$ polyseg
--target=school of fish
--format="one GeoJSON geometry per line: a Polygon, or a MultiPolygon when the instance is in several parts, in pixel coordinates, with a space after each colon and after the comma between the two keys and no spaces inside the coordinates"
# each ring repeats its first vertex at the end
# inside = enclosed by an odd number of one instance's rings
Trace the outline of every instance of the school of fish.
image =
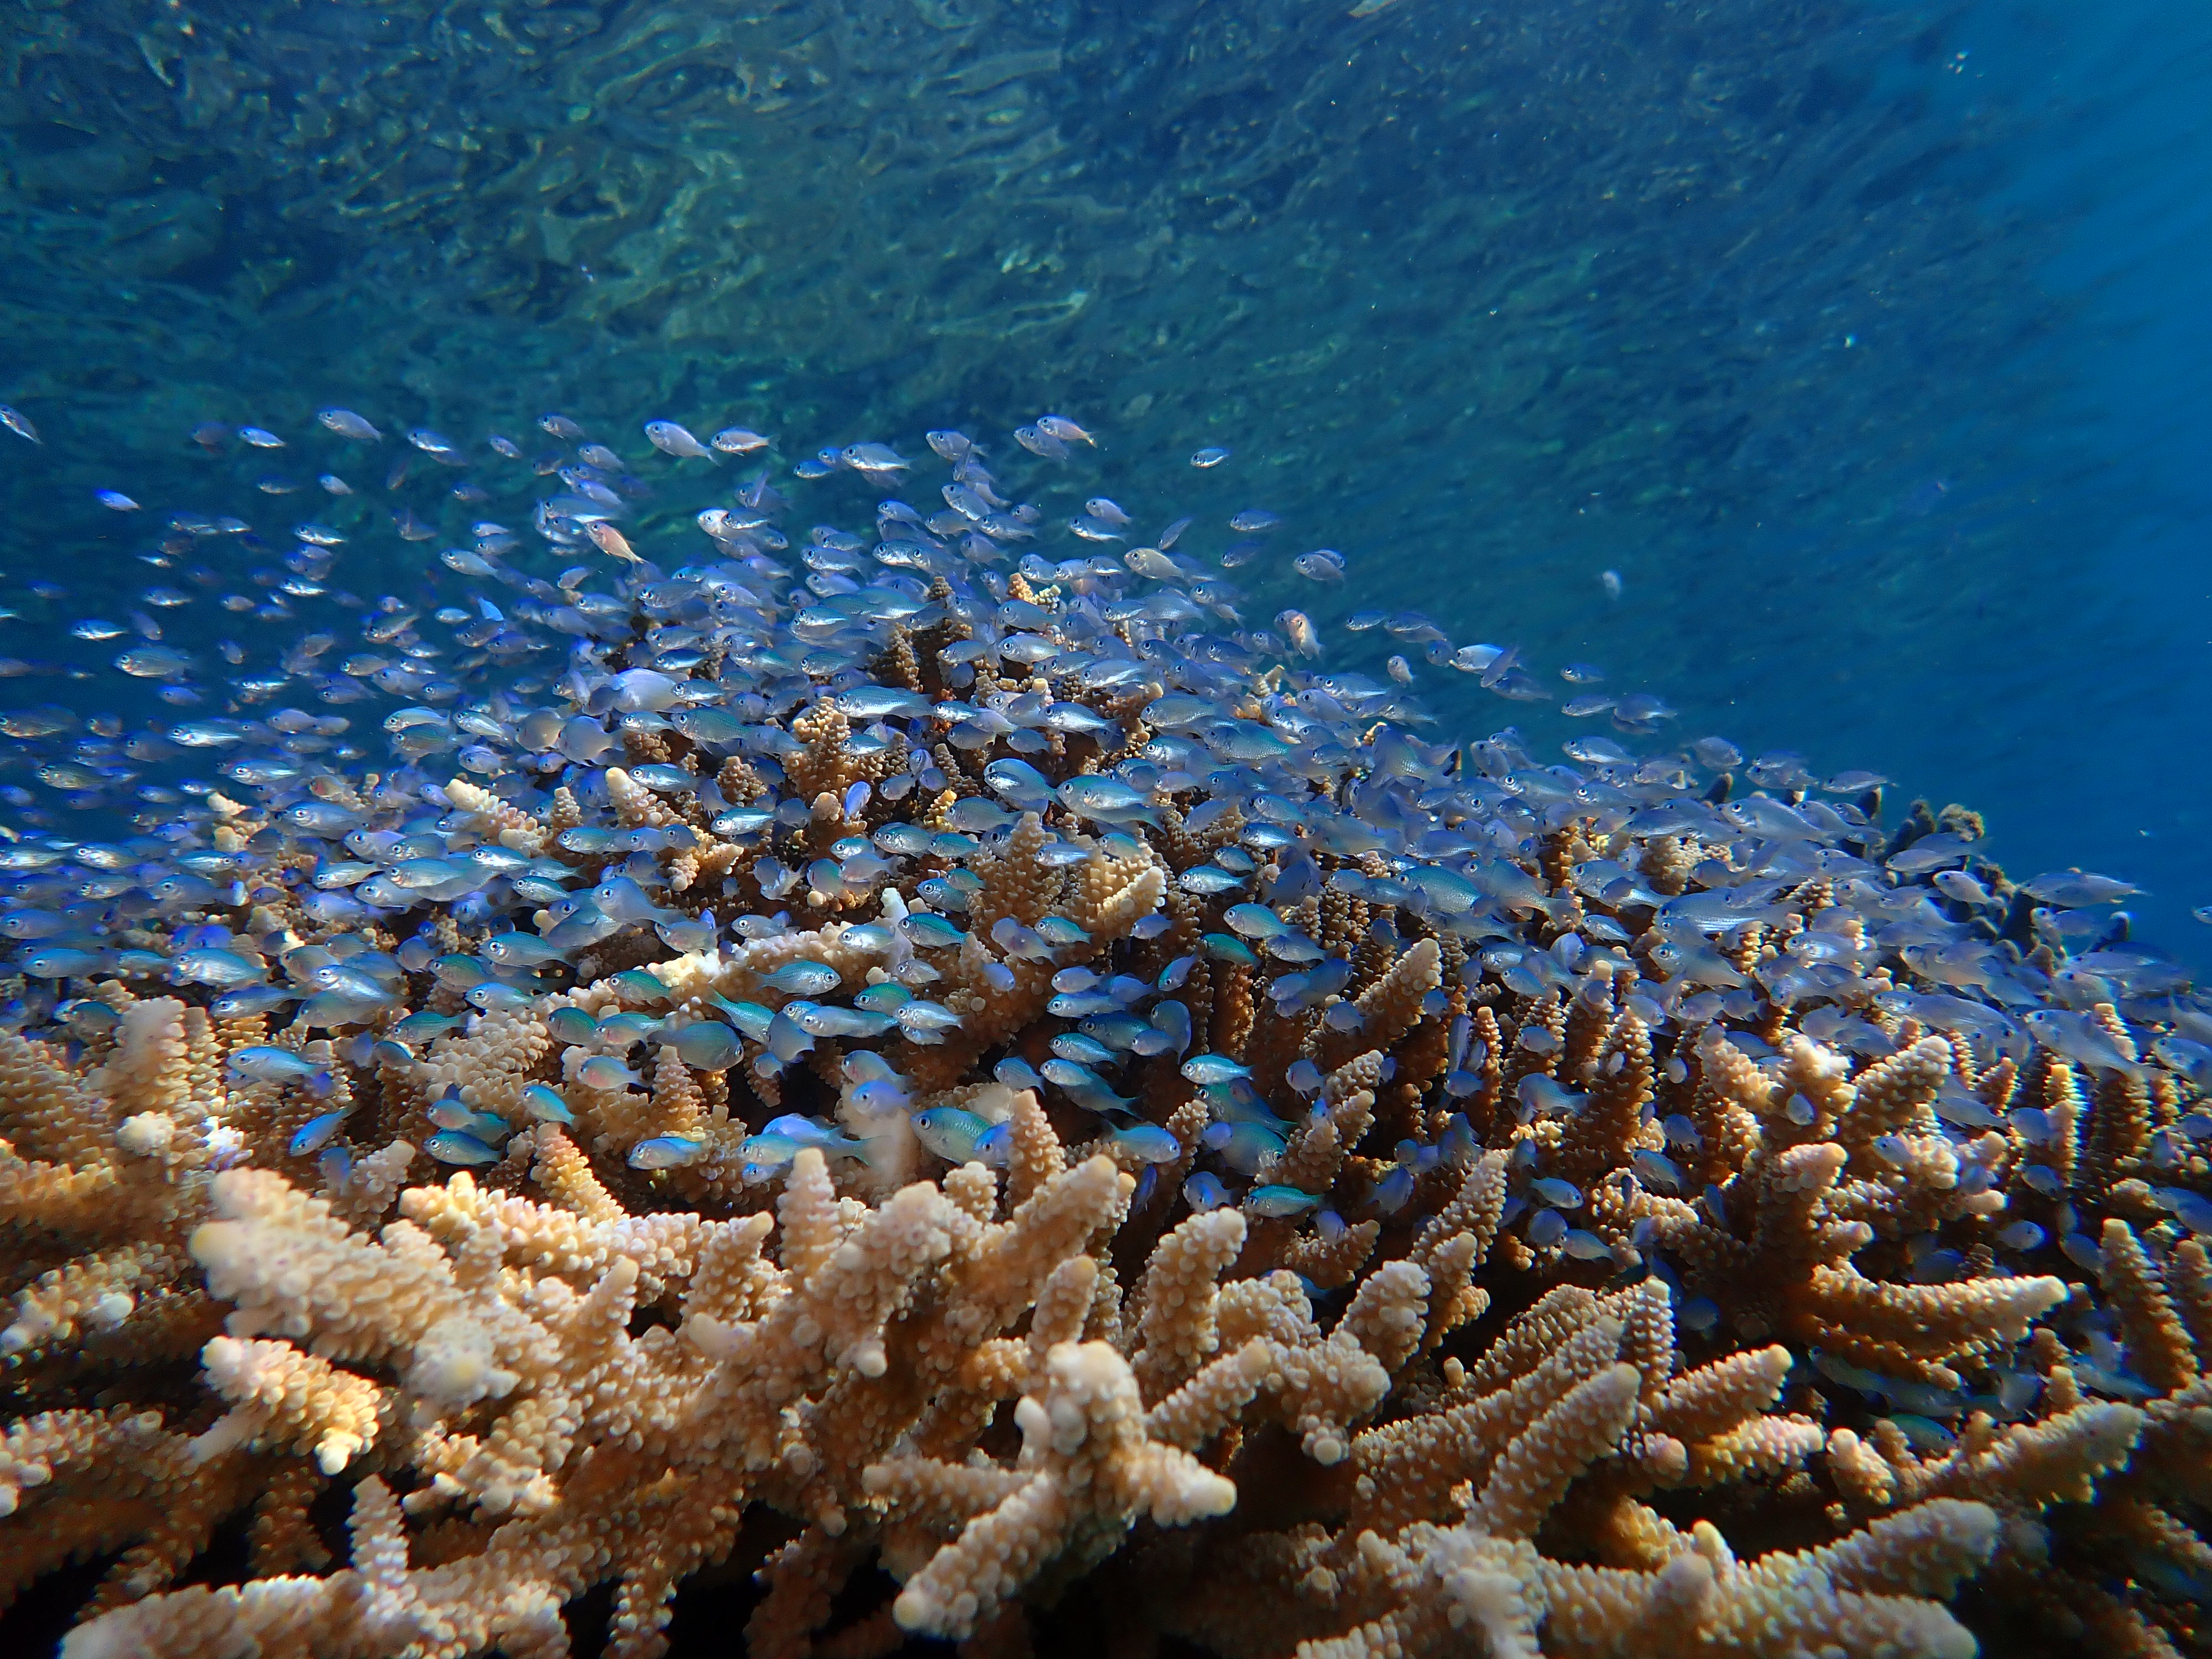
{"type": "MultiPolygon", "coordinates": [[[[2075,870],[2014,880],[1988,860],[1974,813],[1919,806],[1884,825],[1881,780],[1679,735],[1665,701],[1384,608],[1350,617],[1401,646],[1382,680],[1330,666],[1332,641],[1298,610],[1254,620],[1230,572],[1278,520],[1256,505],[1217,527],[1126,507],[1098,491],[1095,434],[1050,413],[988,445],[957,431],[830,445],[792,462],[761,432],[653,418],[634,437],[541,418],[542,453],[327,408],[312,431],[204,427],[210,449],[321,457],[323,519],[276,525],[101,491],[100,505],[143,520],[153,584],[73,624],[130,688],[9,708],[0,720],[40,787],[9,784],[0,888],[9,1050],[86,1076],[127,1049],[134,1009],[164,998],[199,1011],[222,1051],[204,1170],[270,1166],[369,1227],[392,1200],[398,1142],[477,1188],[521,1192],[566,1145],[633,1213],[754,1214],[819,1160],[863,1204],[963,1165],[1018,1169],[1024,1096],[1072,1149],[1111,1158],[1158,1228],[1233,1211],[1285,1261],[1336,1261],[1412,1232],[1492,1153],[1504,1184],[1480,1286],[1507,1313],[1569,1287],[1656,1286],[1686,1352],[1788,1342],[1789,1398],[1837,1469],[1878,1443],[1899,1481],[2097,1401],[2192,1411],[2212,1200],[2212,1001],[2113,920],[2127,882],[2075,870]],[[2021,1322],[1937,1350],[1789,1323],[1753,1288],[1791,1190],[1826,1203],[1880,1289],[2057,1284],[2021,1322]],[[1425,671],[1603,725],[1547,757],[1511,726],[1478,738],[1444,734],[1417,692],[1425,671]],[[449,469],[466,538],[373,502],[395,463],[449,469]],[[1370,1051],[1368,1115],[1332,1158],[1309,1154],[1345,1125],[1340,1077],[1370,1051]],[[233,617],[235,637],[198,649],[162,619],[191,605],[233,617]],[[1846,1077],[1887,1104],[1858,1141],[1830,1096],[1846,1077]],[[1779,1160],[1845,1146],[1850,1164],[1777,1185],[1779,1160]]],[[[2129,1628],[2185,1643],[2212,1565],[2185,1521],[2212,1486],[2196,1441],[2166,1487],[2142,1468],[2111,1482],[2118,1541],[2015,1492],[2006,1571],[2033,1556],[2129,1628]]],[[[0,1330],[19,1425],[70,1401],[91,1361],[58,1361],[41,1293],[68,1252],[23,1222],[16,1320],[0,1330]]],[[[1869,1514],[1877,1479],[1807,1474],[1811,1454],[1776,1462],[1772,1504],[1869,1514]]],[[[36,1140],[9,1061],[0,1065],[0,1138],[36,1140]]],[[[1356,580],[1355,561],[1324,547],[1291,562],[1312,583],[1356,580]]],[[[2086,1516],[2112,1455],[2049,1503],[2086,1516]]],[[[1352,1280],[1300,1267],[1319,1307],[1352,1280]]]]}

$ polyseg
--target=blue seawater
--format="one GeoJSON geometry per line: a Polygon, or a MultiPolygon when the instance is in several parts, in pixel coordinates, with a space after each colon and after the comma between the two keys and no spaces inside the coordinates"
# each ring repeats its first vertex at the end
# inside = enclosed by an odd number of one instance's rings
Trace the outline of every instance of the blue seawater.
{"type": "MultiPolygon", "coordinates": [[[[1398,641],[1339,626],[1359,610],[1424,611],[1452,643],[1513,645],[1553,697],[1516,703],[1407,652],[1443,732],[1518,726],[1547,753],[1574,736],[1558,670],[1583,661],[1679,711],[1644,751],[1711,732],[1821,780],[1858,769],[1890,778],[1887,797],[1971,805],[2014,874],[2075,866],[2130,879],[2135,936],[2199,957],[2206,871],[2207,430],[2210,12],[2188,0],[1998,0],[1936,8],[1830,0],[1346,5],[1302,0],[844,0],[271,6],[88,3],[27,8],[0,43],[0,396],[44,441],[0,434],[0,706],[116,712],[129,726],[181,718],[109,663],[146,630],[207,663],[205,713],[228,699],[216,642],[237,634],[249,677],[322,622],[238,619],[214,600],[280,563],[240,543],[209,585],[155,564],[170,514],[240,515],[275,550],[300,522],[340,528],[346,587],[400,596],[486,507],[453,498],[499,429],[535,452],[534,417],[563,410],[655,481],[643,421],[759,429],[778,478],[817,447],[962,425],[996,434],[1055,410],[1099,434],[1072,488],[1199,520],[1186,549],[1218,558],[1243,509],[1280,515],[1237,574],[1255,622],[1296,604],[1320,623],[1332,664],[1379,674],[1398,641]],[[386,473],[414,426],[453,434],[472,465],[386,473]],[[325,405],[361,410],[387,434],[373,459],[314,427],[325,405]],[[1298,555],[1340,550],[1342,583],[1299,575],[1298,555]],[[116,641],[72,638],[88,617],[133,630],[116,641]],[[249,423],[286,437],[282,451],[240,442],[249,423]],[[403,506],[434,538],[394,534],[403,506]]],[[[137,777],[90,789],[38,776],[68,745],[39,738],[0,753],[0,821],[15,832],[161,815],[137,777]]]]}

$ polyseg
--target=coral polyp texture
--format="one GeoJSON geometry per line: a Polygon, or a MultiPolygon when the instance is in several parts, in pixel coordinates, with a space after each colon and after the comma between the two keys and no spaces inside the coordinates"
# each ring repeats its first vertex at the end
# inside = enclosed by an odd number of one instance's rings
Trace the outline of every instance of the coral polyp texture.
{"type": "MultiPolygon", "coordinates": [[[[0,1052],[0,1224],[7,1241],[0,1597],[76,1563],[102,1563],[68,1656],[563,1655],[578,1598],[611,1586],[607,1652],[657,1655],[686,1580],[755,1581],[744,1640],[757,1656],[886,1653],[920,1636],[1008,1654],[1079,1615],[1121,1648],[1261,1656],[1926,1655],[2200,1652],[2212,1426],[2209,1018],[2176,969],[2101,935],[2100,877],[2007,881],[1960,810],[1881,826],[1873,791],[1665,737],[1656,698],[1595,699],[1625,739],[1576,739],[1576,766],[1538,764],[1519,733],[1437,742],[1410,691],[1319,665],[1305,617],[1249,629],[1224,588],[1169,545],[1044,559],[966,441],[939,433],[948,514],[884,505],[873,538],[817,527],[793,549],[765,485],[700,520],[709,540],[671,574],[577,495],[540,511],[549,540],[622,560],[608,592],[531,575],[511,539],[446,563],[490,580],[448,678],[380,659],[390,759],[332,748],[330,717],[287,708],[178,728],[227,758],[153,833],[109,843],[27,833],[2,851],[18,977],[0,1052]]],[[[1431,654],[1508,691],[1531,677],[1507,652],[1431,654]]],[[[395,600],[368,611],[368,641],[404,652],[419,619],[395,600]]],[[[877,483],[906,463],[864,444],[842,461],[877,483]]]]}

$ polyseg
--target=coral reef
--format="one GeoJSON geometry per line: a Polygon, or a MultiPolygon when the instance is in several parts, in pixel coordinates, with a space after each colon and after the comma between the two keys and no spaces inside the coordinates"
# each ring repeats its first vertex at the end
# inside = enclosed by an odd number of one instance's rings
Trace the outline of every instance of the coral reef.
{"type": "MultiPolygon", "coordinates": [[[[939,523],[887,503],[875,542],[817,527],[789,569],[771,507],[706,515],[712,562],[636,571],[605,596],[523,575],[481,631],[478,685],[395,712],[386,770],[256,740],[161,842],[19,841],[0,853],[21,956],[0,1060],[0,1227],[8,1241],[0,1597],[77,1560],[106,1563],[68,1656],[564,1654],[570,1603],[611,1585],[610,1653],[660,1653],[678,1587],[700,1571],[757,1572],[748,1652],[862,1655],[925,1635],[1015,1653],[1055,1607],[1091,1605],[1126,1640],[1246,1656],[1757,1654],[2176,1653],[2198,1645],[2212,1403],[2209,1017],[2170,968],[2121,946],[2067,953],[2104,890],[2076,872],[2016,885],[1978,856],[1981,824],[1956,810],[1879,827],[1879,803],[1698,746],[1582,744],[1581,769],[1537,766],[1515,732],[1437,746],[1399,689],[1311,667],[1163,549],[998,568],[1020,532],[964,439],[931,434],[957,469],[939,523]],[[574,640],[557,687],[503,669],[493,622],[574,640]],[[194,1564],[241,1527],[249,1559],[228,1581],[194,1564]]],[[[1650,739],[1662,715],[1623,701],[1614,726],[1650,739]]]]}

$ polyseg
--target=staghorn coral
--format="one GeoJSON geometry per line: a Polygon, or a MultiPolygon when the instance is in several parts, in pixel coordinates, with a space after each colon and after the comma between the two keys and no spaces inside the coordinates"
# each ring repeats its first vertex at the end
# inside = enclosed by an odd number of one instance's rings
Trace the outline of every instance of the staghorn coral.
{"type": "MultiPolygon", "coordinates": [[[[661,1652],[680,1588],[758,1573],[749,1639],[770,1654],[885,1651],[912,1634],[1005,1649],[1080,1618],[1230,1656],[1446,1653],[1948,1655],[2196,1646],[2212,1482],[2212,1275],[2204,1011],[2125,952],[2073,964],[2001,933],[2002,876],[1986,915],[1937,909],[1933,814],[1887,839],[1864,813],[1796,790],[1708,800],[1686,755],[1595,766],[1577,792],[1502,733],[1460,754],[1408,736],[1388,691],[1291,667],[1232,678],[1157,648],[1198,584],[1124,601],[1159,565],[1037,561],[1005,580],[940,548],[891,618],[784,603],[767,549],[724,526],[713,570],[633,586],[622,666],[586,651],[568,712],[486,702],[459,728],[532,761],[434,783],[437,713],[397,726],[392,775],[215,794],[189,829],[222,871],[116,912],[116,943],[34,946],[0,1051],[0,1226],[7,1238],[0,1598],[82,1559],[101,1565],[69,1654],[555,1655],[570,1644],[562,1609],[609,1586],[611,1653],[661,1652]],[[715,653],[665,645],[674,610],[718,621],[715,653]],[[245,1574],[206,1580],[226,1527],[246,1542],[245,1574]]],[[[33,894],[69,849],[29,846],[15,895],[33,894]]],[[[859,556],[817,532],[823,570],[859,556]]]]}

